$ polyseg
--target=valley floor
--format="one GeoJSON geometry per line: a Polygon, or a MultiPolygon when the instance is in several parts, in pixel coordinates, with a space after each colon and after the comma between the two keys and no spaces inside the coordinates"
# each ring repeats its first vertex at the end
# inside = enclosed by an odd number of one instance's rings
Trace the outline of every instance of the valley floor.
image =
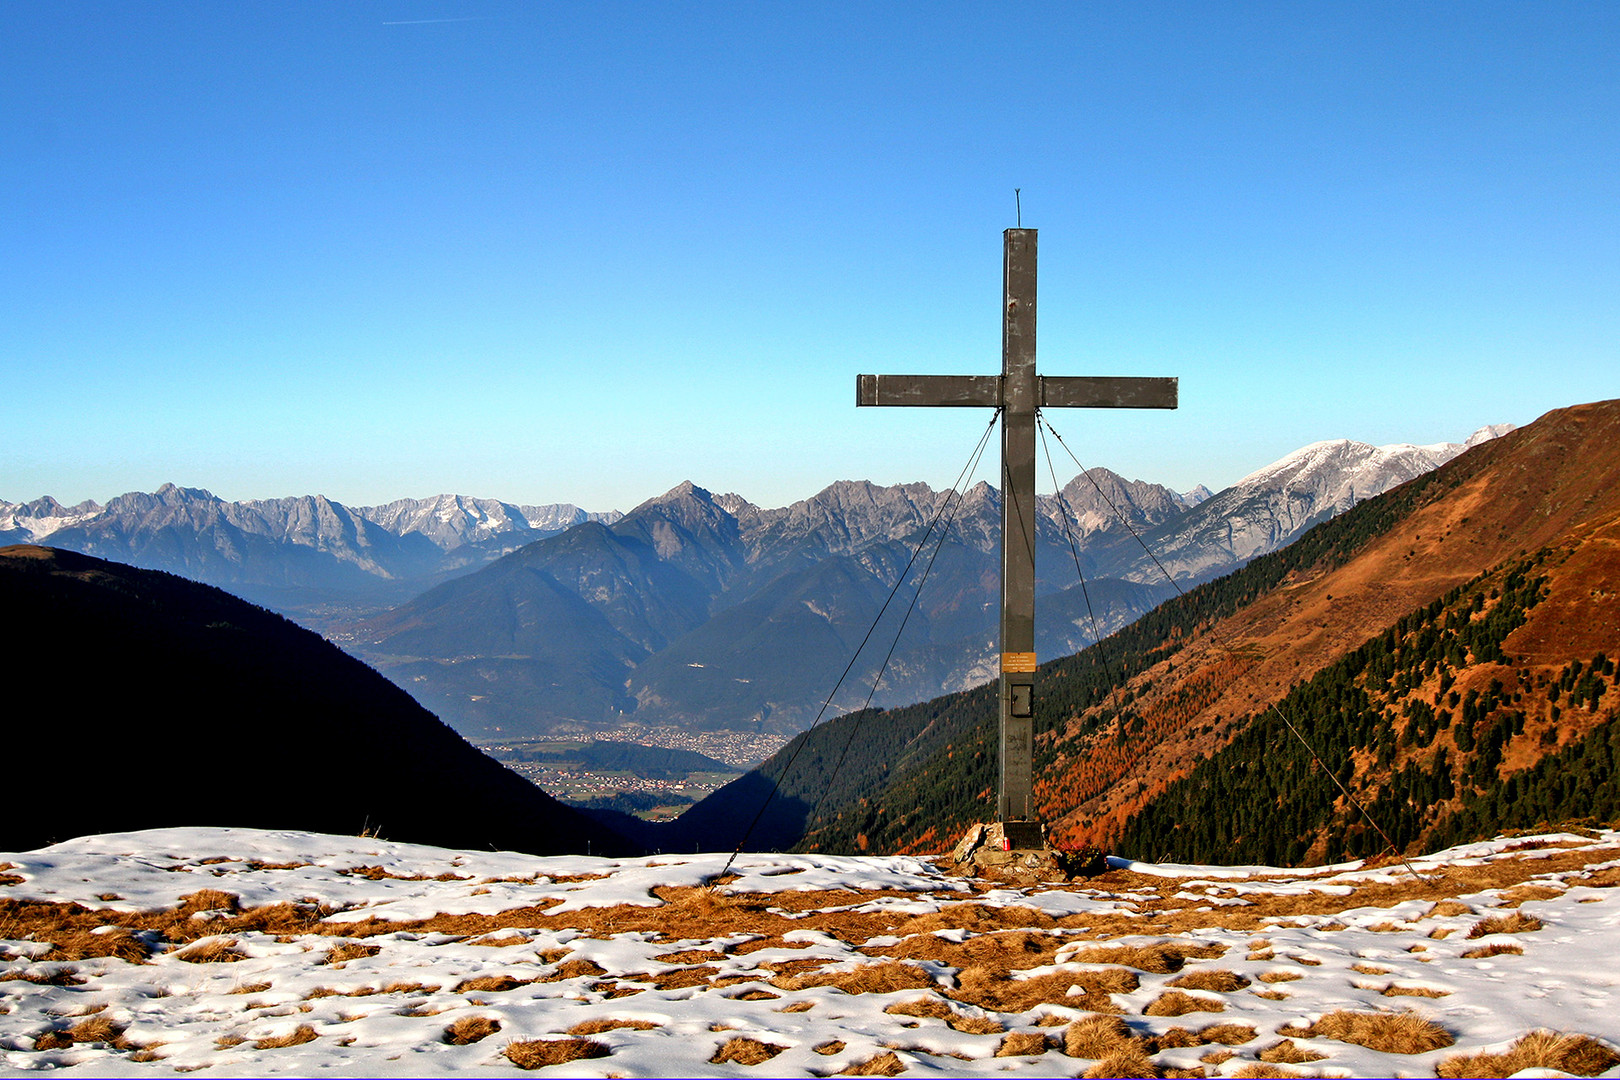
{"type": "Polygon", "coordinates": [[[1472,844],[1413,861],[1422,881],[1399,863],[1296,870],[1119,863],[1105,876],[1064,886],[1014,887],[950,876],[923,859],[748,854],[723,878],[724,854],[620,860],[459,851],[306,833],[192,828],[97,836],[0,858],[0,1074],[50,1068],[100,1076],[209,1069],[211,1075],[411,1075],[541,1068],[556,1076],[789,1075],[1503,1075],[1528,1066],[1537,1075],[1620,1075],[1620,832],[1543,835],[1472,844]]]}

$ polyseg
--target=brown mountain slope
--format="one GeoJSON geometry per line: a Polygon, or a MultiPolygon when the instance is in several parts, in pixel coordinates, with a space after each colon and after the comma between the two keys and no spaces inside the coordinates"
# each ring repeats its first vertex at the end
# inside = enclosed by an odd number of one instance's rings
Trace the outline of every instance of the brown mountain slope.
{"type": "MultiPolygon", "coordinates": [[[[1498,607],[1511,564],[1524,553],[1549,552],[1520,575],[1541,580],[1540,591],[1502,647],[1509,664],[1470,654],[1452,665],[1432,665],[1419,686],[1361,688],[1387,706],[1391,743],[1410,723],[1400,712],[1414,693],[1443,705],[1439,684],[1449,677],[1445,693],[1486,692],[1493,680],[1503,684],[1503,700],[1530,716],[1531,741],[1512,737],[1503,769],[1521,768],[1580,737],[1603,718],[1594,707],[1582,718],[1569,709],[1554,721],[1549,692],[1572,662],[1620,647],[1620,400],[1556,410],[1525,428],[1474,449],[1436,472],[1406,514],[1335,570],[1289,580],[1216,626],[1203,625],[1166,661],[1133,680],[1126,693],[1074,716],[1043,737],[1058,758],[1037,783],[1037,795],[1058,842],[1106,844],[1117,837],[1124,822],[1240,734],[1250,719],[1282,701],[1296,683],[1311,679],[1406,616],[1484,574],[1479,609],[1462,617],[1482,621],[1498,607]],[[1556,729],[1549,740],[1538,722],[1556,729]]],[[[1380,778],[1412,758],[1398,753],[1356,761],[1356,784],[1375,796],[1380,778]]],[[[1424,750],[1429,769],[1440,745],[1451,746],[1453,772],[1462,767],[1470,737],[1449,732],[1424,750]]]]}

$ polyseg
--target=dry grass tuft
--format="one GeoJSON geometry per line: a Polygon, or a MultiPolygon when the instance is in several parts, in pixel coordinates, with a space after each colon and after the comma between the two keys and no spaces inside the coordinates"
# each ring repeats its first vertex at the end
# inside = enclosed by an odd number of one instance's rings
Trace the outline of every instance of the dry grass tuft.
{"type": "Polygon", "coordinates": [[[1263,1062],[1298,1064],[1324,1059],[1327,1055],[1297,1046],[1292,1039],[1284,1039],[1261,1051],[1257,1056],[1263,1062]]]}
{"type": "Polygon", "coordinates": [[[581,959],[561,962],[553,973],[538,980],[542,982],[556,982],[576,978],[600,976],[606,974],[606,970],[594,962],[589,960],[581,959]]]}
{"type": "Polygon", "coordinates": [[[442,1036],[444,1042],[451,1045],[464,1045],[479,1041],[501,1030],[501,1023],[492,1017],[480,1016],[466,1016],[456,1020],[446,1028],[442,1036]]]}
{"type": "Polygon", "coordinates": [[[581,1059],[606,1057],[611,1053],[610,1048],[600,1042],[583,1038],[549,1039],[513,1042],[503,1049],[502,1054],[517,1067],[525,1069],[535,1069],[581,1059]]]}
{"type": "Polygon", "coordinates": [[[1407,996],[1433,998],[1448,996],[1451,992],[1432,988],[1417,986],[1403,986],[1391,983],[1380,989],[1379,993],[1384,997],[1407,996]]]}
{"type": "Polygon", "coordinates": [[[34,970],[8,973],[0,977],[0,982],[22,981],[37,985],[62,986],[75,986],[84,985],[89,980],[78,975],[74,969],[65,966],[47,970],[34,970]]]}
{"type": "Polygon", "coordinates": [[[1454,1055],[1443,1060],[1436,1071],[1442,1078],[1473,1078],[1510,1076],[1527,1069],[1551,1069],[1578,1076],[1594,1076],[1620,1064],[1620,1055],[1594,1039],[1579,1035],[1560,1035],[1550,1032],[1538,1031],[1522,1037],[1503,1054],[1454,1055]]]}
{"type": "Polygon", "coordinates": [[[1197,997],[1185,993],[1179,990],[1168,990],[1152,1001],[1143,1010],[1143,1014],[1151,1016],[1178,1016],[1196,1012],[1224,1012],[1225,1004],[1221,1001],[1197,997]]]}
{"type": "Polygon", "coordinates": [[[781,1053],[786,1047],[768,1043],[745,1037],[738,1036],[730,1039],[720,1047],[709,1060],[711,1064],[720,1064],[732,1062],[747,1066],[759,1065],[781,1053]]]}
{"type": "Polygon", "coordinates": [[[814,1002],[808,1001],[795,1001],[775,1011],[782,1013],[795,1013],[808,1011],[814,1007],[814,1002]]]}
{"type": "Polygon", "coordinates": [[[1516,910],[1509,915],[1486,918],[1475,924],[1466,935],[1470,940],[1493,934],[1533,932],[1543,928],[1543,923],[1534,916],[1525,915],[1516,910]]]}
{"type": "Polygon", "coordinates": [[[1291,1078],[1306,1075],[1287,1070],[1271,1064],[1260,1063],[1245,1066],[1228,1075],[1237,1078],[1291,1078]]]}
{"type": "Polygon", "coordinates": [[[269,990],[272,985],[270,982],[255,982],[240,985],[233,988],[228,992],[231,994],[248,994],[261,993],[269,990]]]}
{"type": "Polygon", "coordinates": [[[1278,1034],[1295,1037],[1321,1037],[1363,1046],[1379,1052],[1402,1054],[1419,1054],[1452,1045],[1456,1040],[1443,1028],[1411,1011],[1369,1013],[1346,1010],[1336,1010],[1326,1014],[1306,1029],[1280,1028],[1278,1034]]]}
{"type": "Polygon", "coordinates": [[[352,960],[375,956],[381,952],[381,946],[367,945],[356,942],[346,942],[338,945],[329,950],[318,963],[327,965],[340,966],[352,960]]]}
{"type": "Polygon", "coordinates": [[[291,1032],[281,1036],[272,1037],[255,1041],[253,1045],[258,1050],[285,1048],[304,1044],[317,1040],[318,1034],[310,1024],[301,1024],[291,1032]]]}
{"type": "Polygon", "coordinates": [[[998,1012],[1025,1012],[1041,1004],[1058,1004],[1066,1007],[1094,1012],[1118,1012],[1109,995],[1129,993],[1139,988],[1139,981],[1134,972],[1124,968],[1108,968],[1099,971],[1061,972],[1025,979],[1008,979],[1003,972],[992,969],[967,969],[958,974],[958,988],[947,993],[956,1000],[998,1012]],[[1079,987],[1080,993],[1071,994],[1070,989],[1079,987]]]}
{"type": "Polygon", "coordinates": [[[724,953],[711,949],[685,949],[662,954],[652,957],[655,962],[677,965],[692,965],[717,962],[727,959],[724,953]]]}
{"type": "MultiPolygon", "coordinates": [[[[775,977],[769,981],[778,988],[794,991],[812,987],[831,986],[850,994],[885,993],[911,989],[929,988],[935,985],[934,979],[921,967],[900,961],[888,961],[872,964],[864,964],[852,970],[835,972],[811,971],[795,975],[775,977]]],[[[708,969],[712,974],[716,969],[708,969]]]]}
{"type": "Polygon", "coordinates": [[[1161,1073],[1139,1045],[1125,1048],[1104,1058],[1080,1075],[1087,1078],[1127,1078],[1156,1077],[1161,1073]]]}
{"type": "Polygon", "coordinates": [[[885,1008],[887,1014],[930,1018],[944,1020],[952,1029],[971,1034],[999,1034],[1006,1029],[999,1021],[988,1017],[967,1015],[960,1013],[938,997],[928,997],[895,1003],[885,1008]]]}
{"type": "Polygon", "coordinates": [[[471,977],[455,985],[453,992],[458,993],[487,992],[504,992],[533,982],[536,980],[522,980],[508,974],[471,977]]]}
{"type": "Polygon", "coordinates": [[[1506,906],[1516,907],[1524,902],[1550,899],[1563,896],[1563,889],[1541,884],[1525,883],[1504,891],[1500,895],[1500,902],[1506,906]]]}
{"type": "Polygon", "coordinates": [[[1217,1043],[1228,1046],[1242,1045],[1257,1037],[1257,1031],[1249,1025],[1234,1023],[1223,1023],[1204,1027],[1195,1034],[1200,1043],[1217,1043]]]}
{"type": "Polygon", "coordinates": [[[815,1045],[812,1049],[820,1055],[829,1056],[837,1054],[844,1050],[847,1044],[840,1040],[831,1040],[815,1045]]]}
{"type": "Polygon", "coordinates": [[[865,1076],[893,1076],[905,1071],[906,1067],[891,1050],[859,1063],[848,1065],[833,1075],[865,1076]]]}
{"type": "Polygon", "coordinates": [[[1468,905],[1453,899],[1445,899],[1433,904],[1424,917],[1447,917],[1474,914],[1474,909],[1468,905]]]}
{"type": "Polygon", "coordinates": [[[1211,959],[1224,955],[1226,947],[1213,945],[1197,946],[1174,944],[1160,944],[1140,947],[1118,946],[1100,946],[1080,951],[1068,957],[1069,963],[1120,965],[1155,974],[1169,974],[1179,971],[1190,958],[1211,959]]]}
{"type": "Polygon", "coordinates": [[[1169,981],[1166,985],[1170,987],[1225,993],[1235,992],[1250,985],[1250,980],[1229,970],[1197,968],[1169,981]]]}
{"type": "Polygon", "coordinates": [[[176,953],[176,959],[190,963],[225,963],[242,961],[245,957],[237,949],[236,939],[221,937],[211,937],[202,939],[176,953]]]}
{"type": "Polygon", "coordinates": [[[1351,970],[1368,975],[1384,975],[1389,974],[1391,969],[1381,967],[1374,965],[1359,962],[1351,965],[1351,970]]]}
{"type": "Polygon", "coordinates": [[[1095,1059],[1104,1059],[1126,1051],[1133,1046],[1135,1041],[1127,1024],[1117,1016],[1098,1014],[1073,1022],[1064,1032],[1064,1052],[1072,1057],[1095,1059]]]}
{"type": "Polygon", "coordinates": [[[619,1029],[651,1030],[660,1026],[647,1020],[604,1018],[581,1022],[568,1029],[568,1034],[575,1036],[586,1036],[619,1029]]]}
{"type": "Polygon", "coordinates": [[[995,1052],[994,1057],[1032,1056],[1044,1054],[1050,1046],[1047,1037],[1044,1033],[1034,1032],[1012,1032],[1005,1035],[995,1052]]]}
{"type": "Polygon", "coordinates": [[[1261,973],[1256,977],[1261,981],[1267,983],[1275,983],[1299,980],[1304,977],[1300,973],[1287,969],[1277,969],[1261,973]]]}
{"type": "Polygon", "coordinates": [[[1522,955],[1524,950],[1519,944],[1508,942],[1503,942],[1476,947],[1462,953],[1460,958],[1473,959],[1480,959],[1500,955],[1522,955]]]}

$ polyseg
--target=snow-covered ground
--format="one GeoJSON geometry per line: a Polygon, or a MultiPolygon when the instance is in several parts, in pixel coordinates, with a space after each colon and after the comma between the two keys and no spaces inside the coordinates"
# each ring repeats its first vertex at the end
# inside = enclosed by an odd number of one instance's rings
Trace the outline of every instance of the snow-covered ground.
{"type": "Polygon", "coordinates": [[[718,885],[724,854],[620,860],[460,851],[304,833],[195,828],[87,837],[35,852],[0,854],[0,1074],[58,1067],[99,1076],[210,1069],[210,1075],[427,1075],[462,1069],[510,1071],[582,1048],[598,1055],[541,1066],[555,1076],[830,1075],[854,1068],[882,1072],[1074,1076],[1099,1067],[1097,1058],[1065,1052],[1066,1027],[1111,1010],[1129,1026],[1125,1058],[1195,1074],[1429,1076],[1454,1055],[1500,1052],[1532,1030],[1585,1035],[1620,1051],[1620,833],[1564,834],[1469,845],[1416,861],[1420,883],[1401,865],[1294,870],[1118,864],[1106,877],[1062,886],[1015,887],[948,876],[924,859],[745,855],[718,885]],[[1405,1009],[1433,1022],[1453,1044],[1419,1053],[1394,1053],[1328,1037],[1311,1025],[1332,1012],[1388,1013],[1405,1009]]]}

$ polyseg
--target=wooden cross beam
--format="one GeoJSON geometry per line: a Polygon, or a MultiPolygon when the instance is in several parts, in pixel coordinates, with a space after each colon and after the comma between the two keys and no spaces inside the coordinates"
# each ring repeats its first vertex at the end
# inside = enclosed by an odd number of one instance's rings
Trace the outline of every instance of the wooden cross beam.
{"type": "Polygon", "coordinates": [[[858,375],[858,406],[956,406],[999,407],[1002,411],[1002,540],[1000,704],[1000,777],[998,814],[1014,847],[1041,847],[1041,830],[1032,805],[1032,748],[1036,659],[1034,639],[1034,557],[1036,522],[1036,413],[1039,408],[1177,408],[1177,378],[1043,377],[1036,372],[1036,230],[1016,228],[1004,231],[1003,367],[1001,376],[897,375],[858,375]]]}

